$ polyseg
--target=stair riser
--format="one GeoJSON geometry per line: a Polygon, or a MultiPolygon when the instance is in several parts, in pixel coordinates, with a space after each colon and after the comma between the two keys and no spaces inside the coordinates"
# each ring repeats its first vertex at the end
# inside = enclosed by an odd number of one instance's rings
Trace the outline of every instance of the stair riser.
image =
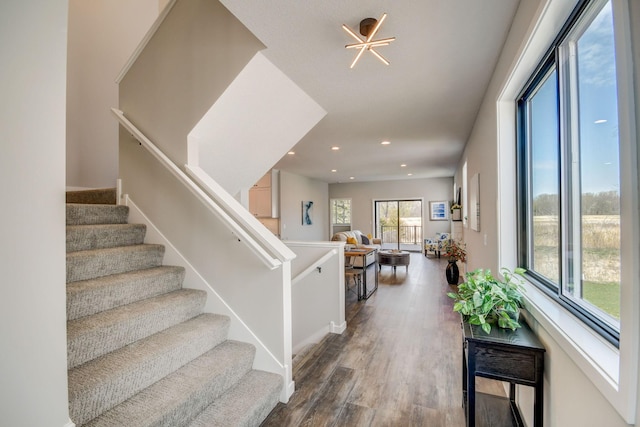
{"type": "Polygon", "coordinates": [[[83,281],[74,282],[67,285],[67,320],[73,320],[104,311],[180,289],[185,275],[185,270],[181,267],[162,266],[160,267],[83,281]]]}
{"type": "Polygon", "coordinates": [[[103,189],[84,190],[76,191],[68,191],[66,194],[66,203],[95,204],[108,204],[115,205],[117,201],[117,193],[115,188],[107,188],[103,189]]]}
{"type": "Polygon", "coordinates": [[[202,312],[206,299],[205,291],[187,290],[185,289],[118,308],[74,321],[68,322],[67,326],[68,342],[68,369],[72,368],[103,355],[194,317],[202,312]]]}
{"type": "Polygon", "coordinates": [[[114,425],[123,425],[141,427],[171,427],[182,425],[192,419],[237,382],[251,369],[256,348],[248,344],[226,341],[172,374],[154,384],[140,393],[89,422],[85,427],[110,427],[114,425]]]}
{"type": "Polygon", "coordinates": [[[275,374],[262,371],[252,370],[231,389],[208,407],[190,423],[187,427],[216,427],[239,426],[258,426],[269,414],[278,402],[280,391],[283,385],[282,377],[275,374]]]}
{"type": "Polygon", "coordinates": [[[164,253],[164,247],[160,245],[149,245],[145,244],[126,247],[102,249],[87,251],[73,252],[67,254],[67,283],[107,276],[113,274],[118,274],[136,270],[150,268],[158,266],[162,264],[164,253]]]}
{"type": "Polygon", "coordinates": [[[120,205],[102,205],[80,204],[66,204],[66,225],[80,225],[103,224],[123,224],[127,223],[128,219],[129,210],[128,206],[120,205]]]}
{"type": "Polygon", "coordinates": [[[66,248],[67,252],[72,252],[97,249],[143,244],[146,231],[146,226],[142,224],[119,224],[117,225],[95,225],[73,226],[67,226],[66,235],[66,248]]]}
{"type": "Polygon", "coordinates": [[[208,351],[226,339],[229,326],[229,319],[210,315],[201,316],[106,355],[69,371],[69,409],[71,418],[78,427],[117,405],[208,351]]]}

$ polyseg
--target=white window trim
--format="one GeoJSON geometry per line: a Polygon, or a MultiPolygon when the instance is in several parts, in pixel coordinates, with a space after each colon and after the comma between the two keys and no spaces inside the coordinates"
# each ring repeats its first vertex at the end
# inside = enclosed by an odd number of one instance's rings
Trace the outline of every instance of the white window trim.
{"type": "MultiPolygon", "coordinates": [[[[621,169],[621,190],[624,196],[621,208],[622,239],[621,256],[621,316],[620,349],[613,347],[590,328],[532,284],[527,284],[526,305],[529,313],[571,358],[628,424],[634,424],[638,405],[638,362],[640,354],[640,285],[640,250],[634,244],[640,241],[638,179],[638,151],[635,143],[636,139],[633,75],[628,0],[612,0],[616,41],[619,103],[619,126],[621,169]]],[[[517,262],[516,187],[515,183],[516,133],[516,97],[553,41],[576,4],[577,0],[568,1],[548,0],[542,4],[512,67],[497,103],[498,149],[498,195],[499,265],[515,268],[517,262]]]]}

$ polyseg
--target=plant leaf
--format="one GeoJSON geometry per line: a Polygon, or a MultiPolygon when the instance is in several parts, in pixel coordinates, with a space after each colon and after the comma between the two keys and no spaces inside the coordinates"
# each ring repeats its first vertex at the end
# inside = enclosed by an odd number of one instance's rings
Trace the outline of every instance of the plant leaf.
{"type": "Polygon", "coordinates": [[[475,291],[473,295],[473,301],[474,307],[481,307],[483,303],[483,299],[481,294],[479,293],[481,292],[475,291]]]}
{"type": "Polygon", "coordinates": [[[491,329],[491,325],[488,323],[483,323],[481,327],[485,333],[490,334],[491,329]]]}

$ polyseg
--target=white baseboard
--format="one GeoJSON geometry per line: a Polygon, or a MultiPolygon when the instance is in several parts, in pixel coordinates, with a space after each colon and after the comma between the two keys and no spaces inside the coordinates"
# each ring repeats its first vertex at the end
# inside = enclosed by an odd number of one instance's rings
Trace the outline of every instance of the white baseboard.
{"type": "Polygon", "coordinates": [[[330,324],[320,329],[306,338],[300,342],[295,344],[292,349],[293,355],[299,352],[307,346],[311,344],[316,344],[320,342],[328,333],[341,334],[346,330],[346,321],[339,325],[337,325],[331,320],[330,324]]]}
{"type": "Polygon", "coordinates": [[[340,324],[339,325],[332,321],[330,325],[330,332],[336,334],[341,334],[345,331],[347,326],[347,322],[345,321],[340,324]]]}
{"type": "Polygon", "coordinates": [[[67,420],[69,421],[62,427],[76,427],[75,423],[70,420],[72,419],[67,420]]]}

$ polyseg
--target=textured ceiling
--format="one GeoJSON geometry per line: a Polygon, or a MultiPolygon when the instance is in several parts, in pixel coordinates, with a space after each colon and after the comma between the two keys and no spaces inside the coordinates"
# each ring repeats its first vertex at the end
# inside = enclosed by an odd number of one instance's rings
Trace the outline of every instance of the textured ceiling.
{"type": "Polygon", "coordinates": [[[292,0],[221,0],[224,5],[268,47],[263,54],[329,113],[294,147],[295,155],[287,155],[275,166],[280,169],[328,182],[371,181],[452,176],[472,127],[519,2],[515,0],[400,0],[396,1],[292,0]],[[367,51],[353,69],[348,68],[357,52],[343,47],[354,40],[340,27],[344,24],[357,31],[361,20],[368,17],[379,18],[385,11],[388,15],[375,38],[397,37],[393,43],[376,50],[391,62],[388,67],[367,51]],[[380,145],[383,140],[391,141],[390,145],[380,145]],[[339,151],[331,151],[332,146],[340,147],[339,151]]]}

